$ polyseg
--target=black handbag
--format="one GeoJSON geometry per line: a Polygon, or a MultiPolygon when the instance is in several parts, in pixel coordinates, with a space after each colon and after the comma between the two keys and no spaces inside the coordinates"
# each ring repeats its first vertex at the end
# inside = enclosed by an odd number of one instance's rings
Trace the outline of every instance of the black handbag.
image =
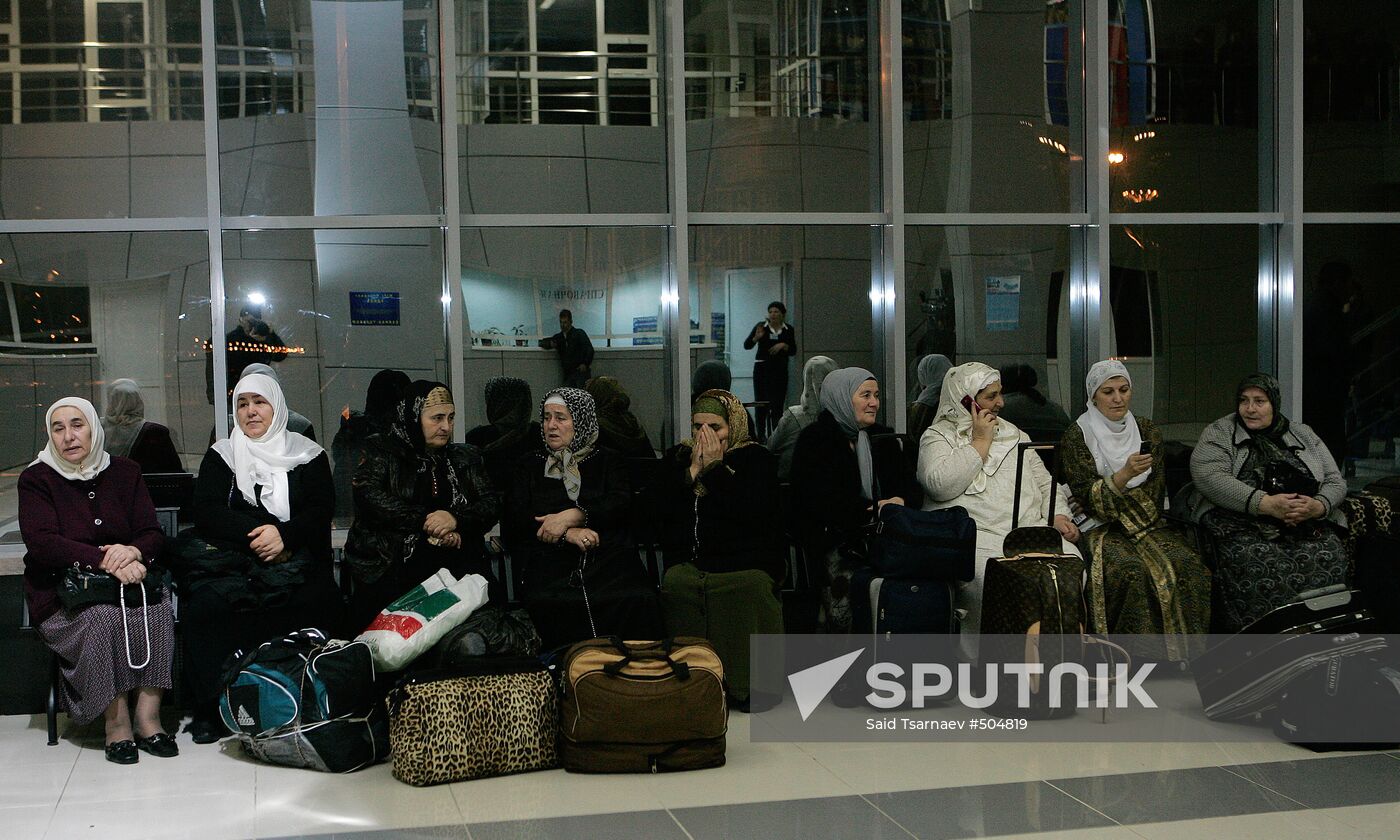
{"type": "MultiPolygon", "coordinates": [[[[75,564],[67,569],[58,584],[57,593],[59,600],[66,609],[72,611],[94,604],[120,604],[123,600],[122,585],[115,576],[102,570],[85,568],[75,564]]],[[[162,570],[158,571],[148,569],[148,575],[138,584],[127,585],[126,601],[134,605],[143,601],[141,593],[134,590],[145,589],[145,603],[159,602],[165,595],[166,573],[162,570]]]]}
{"type": "Polygon", "coordinates": [[[1315,496],[1320,490],[1320,483],[1312,474],[1301,471],[1292,464],[1281,460],[1276,460],[1268,463],[1263,470],[1261,485],[1259,489],[1269,494],[1297,494],[1305,496],[1315,496]]]}

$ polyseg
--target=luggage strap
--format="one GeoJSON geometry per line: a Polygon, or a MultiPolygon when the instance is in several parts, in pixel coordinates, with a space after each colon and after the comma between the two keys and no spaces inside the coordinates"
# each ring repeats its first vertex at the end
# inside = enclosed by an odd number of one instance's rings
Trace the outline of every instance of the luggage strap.
{"type": "Polygon", "coordinates": [[[608,676],[618,676],[625,667],[634,661],[651,660],[662,660],[669,665],[673,674],[681,681],[689,680],[690,668],[686,662],[678,662],[671,658],[673,647],[673,640],[669,638],[659,640],[661,651],[635,649],[627,645],[620,637],[612,636],[606,641],[623,654],[621,658],[604,666],[602,670],[608,676]]]}

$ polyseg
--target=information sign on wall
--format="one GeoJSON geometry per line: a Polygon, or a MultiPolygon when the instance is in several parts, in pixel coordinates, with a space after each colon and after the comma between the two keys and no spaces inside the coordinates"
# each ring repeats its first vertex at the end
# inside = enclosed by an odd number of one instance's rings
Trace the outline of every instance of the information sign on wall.
{"type": "Polygon", "coordinates": [[[987,331],[1014,331],[1019,329],[1019,299],[1021,283],[1021,276],[986,276],[986,305],[985,309],[986,327],[987,331]]]}
{"type": "Polygon", "coordinates": [[[356,326],[400,326],[400,292],[373,292],[351,291],[349,295],[350,309],[350,324],[356,326]]]}

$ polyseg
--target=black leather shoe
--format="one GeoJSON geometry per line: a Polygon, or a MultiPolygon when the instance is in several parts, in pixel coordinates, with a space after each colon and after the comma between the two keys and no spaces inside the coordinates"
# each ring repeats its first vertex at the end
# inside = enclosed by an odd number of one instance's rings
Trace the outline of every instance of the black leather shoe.
{"type": "Polygon", "coordinates": [[[107,761],[123,765],[128,765],[137,763],[139,759],[136,743],[128,739],[110,743],[105,746],[105,755],[107,761]]]}
{"type": "Polygon", "coordinates": [[[227,734],[226,730],[221,720],[196,715],[186,727],[185,731],[190,733],[195,744],[208,744],[217,742],[227,734]]]}
{"type": "Polygon", "coordinates": [[[175,738],[166,732],[158,732],[150,736],[136,738],[135,745],[138,749],[157,757],[173,757],[179,755],[179,750],[175,738]]]}

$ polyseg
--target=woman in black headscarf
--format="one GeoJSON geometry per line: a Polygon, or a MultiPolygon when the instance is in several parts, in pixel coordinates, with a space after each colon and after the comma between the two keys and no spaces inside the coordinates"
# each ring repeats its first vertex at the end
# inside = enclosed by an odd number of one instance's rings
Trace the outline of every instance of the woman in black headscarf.
{"type": "Polygon", "coordinates": [[[477,573],[492,581],[492,600],[500,597],[483,550],[483,535],[495,525],[500,511],[500,495],[489,480],[481,454],[475,447],[450,442],[456,410],[449,390],[441,383],[420,380],[412,384],[400,398],[389,431],[370,438],[353,480],[356,516],[347,538],[345,556],[356,581],[350,612],[354,626],[363,627],[386,605],[443,567],[457,577],[477,573]]]}
{"type": "Polygon", "coordinates": [[[630,410],[630,398],[616,377],[600,376],[588,380],[586,390],[594,398],[597,408],[600,433],[599,444],[627,458],[655,458],[656,454],[645,428],[630,410]]]}
{"type": "Polygon", "coordinates": [[[547,393],[540,409],[544,448],[521,457],[509,489],[502,524],[502,538],[516,564],[523,565],[524,603],[547,648],[601,636],[616,635],[626,639],[659,639],[661,627],[656,590],[646,579],[627,523],[632,496],[623,458],[597,445],[599,433],[593,397],[579,388],[556,388],[547,393]]]}
{"type": "Polygon", "coordinates": [[[1347,526],[1341,507],[1348,489],[1333,458],[1319,437],[1305,424],[1292,422],[1280,411],[1280,389],[1274,377],[1258,372],[1245,378],[1236,389],[1237,411],[1212,423],[1202,434],[1189,462],[1195,490],[1190,504],[1192,517],[1204,525],[1216,545],[1217,565],[1214,577],[1224,614],[1219,617],[1219,630],[1237,631],[1273,609],[1291,602],[1297,593],[1345,581],[1348,561],[1340,532],[1347,526]]]}
{"type": "Polygon", "coordinates": [[[333,439],[331,453],[334,464],[333,478],[336,492],[336,519],[352,517],[354,513],[351,480],[369,436],[387,431],[402,392],[411,383],[409,377],[399,370],[385,369],[375,374],[369,385],[363,412],[351,411],[342,416],[340,426],[333,439]]]}
{"type": "Polygon", "coordinates": [[[487,380],[484,391],[487,424],[468,431],[464,442],[480,449],[485,460],[487,471],[496,487],[502,489],[509,486],[515,465],[525,453],[539,448],[541,439],[539,424],[531,419],[534,408],[530,386],[525,380],[513,377],[499,376],[487,380]]]}

